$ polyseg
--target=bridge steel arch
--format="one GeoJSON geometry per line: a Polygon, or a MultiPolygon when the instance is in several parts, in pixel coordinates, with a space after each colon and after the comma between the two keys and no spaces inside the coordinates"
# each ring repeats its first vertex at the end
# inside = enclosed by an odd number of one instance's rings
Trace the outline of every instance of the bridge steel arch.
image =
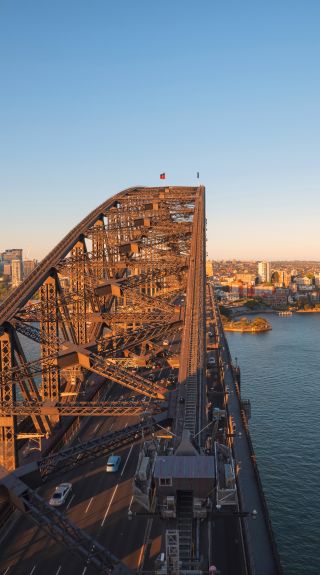
{"type": "MultiPolygon", "coordinates": [[[[204,198],[204,187],[132,187],[114,195],[95,209],[68,233],[0,307],[0,464],[11,471],[19,465],[19,438],[48,436],[53,433],[59,418],[71,414],[90,415],[90,404],[86,399],[85,381],[87,372],[93,372],[130,390],[123,408],[117,404],[116,415],[130,413],[130,400],[133,414],[137,412],[137,397],[146,396],[158,406],[166,398],[166,385],[152,382],[147,376],[152,357],[163,348],[163,338],[182,329],[184,314],[179,297],[186,291],[192,241],[194,216],[200,199],[204,198]],[[25,348],[26,338],[34,343],[35,357],[29,358],[25,348]]],[[[111,413],[113,406],[101,401],[98,413],[111,413]]],[[[93,399],[92,412],[98,411],[93,399]]]]}

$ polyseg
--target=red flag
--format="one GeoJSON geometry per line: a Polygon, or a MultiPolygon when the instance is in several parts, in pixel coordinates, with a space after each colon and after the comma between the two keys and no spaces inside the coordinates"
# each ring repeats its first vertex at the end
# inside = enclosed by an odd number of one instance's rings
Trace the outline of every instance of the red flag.
{"type": "Polygon", "coordinates": [[[165,173],[161,173],[160,175],[160,179],[165,179],[166,175],[165,177],[165,173]]]}

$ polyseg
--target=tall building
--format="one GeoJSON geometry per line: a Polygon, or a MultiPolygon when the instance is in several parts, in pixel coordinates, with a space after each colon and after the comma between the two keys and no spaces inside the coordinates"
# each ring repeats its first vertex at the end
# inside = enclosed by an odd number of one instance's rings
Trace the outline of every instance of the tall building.
{"type": "Polygon", "coordinates": [[[11,278],[11,263],[4,263],[3,266],[3,274],[6,276],[10,276],[11,278]]]}
{"type": "Polygon", "coordinates": [[[33,270],[37,266],[37,262],[38,263],[36,259],[32,259],[34,260],[24,260],[23,263],[23,276],[24,278],[28,276],[33,270]]]}
{"type": "Polygon", "coordinates": [[[1,257],[2,255],[2,261],[5,263],[11,263],[12,260],[20,260],[22,263],[22,255],[23,251],[22,249],[18,249],[14,248],[16,249],[8,249],[3,252],[2,251],[1,257]]]}
{"type": "Polygon", "coordinates": [[[261,283],[270,283],[271,279],[271,277],[270,262],[266,262],[264,261],[258,263],[258,273],[259,279],[261,283]]]}
{"type": "Polygon", "coordinates": [[[14,288],[21,284],[22,280],[22,261],[18,259],[13,259],[11,262],[11,267],[12,287],[14,288]]]}

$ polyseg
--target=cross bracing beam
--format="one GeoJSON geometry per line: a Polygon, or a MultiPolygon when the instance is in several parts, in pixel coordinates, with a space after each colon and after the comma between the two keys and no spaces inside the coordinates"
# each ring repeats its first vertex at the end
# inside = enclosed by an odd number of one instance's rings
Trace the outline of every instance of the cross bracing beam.
{"type": "MultiPolygon", "coordinates": [[[[136,374],[130,373],[112,360],[90,352],[82,353],[82,348],[75,346],[72,352],[69,367],[78,364],[85,368],[134,391],[137,393],[156,399],[163,399],[166,390],[160,386],[136,374]]],[[[40,373],[50,373],[57,368],[51,364],[53,360],[57,360],[57,365],[59,368],[59,358],[54,354],[46,358],[47,364],[45,365],[42,359],[36,360],[19,367],[7,368],[6,372],[0,372],[0,388],[5,388],[10,384],[17,383],[23,378],[27,378],[40,373]]],[[[65,365],[62,359],[62,365],[65,365]]]]}
{"type": "Polygon", "coordinates": [[[139,345],[142,343],[149,341],[160,340],[164,337],[181,330],[182,324],[182,320],[170,323],[165,323],[158,326],[148,326],[142,329],[134,330],[127,330],[122,334],[111,337],[101,338],[97,341],[100,351],[112,355],[122,350],[128,349],[139,345]]]}
{"type": "Polygon", "coordinates": [[[127,427],[90,440],[67,448],[41,459],[39,463],[40,474],[43,481],[62,470],[66,471],[71,469],[75,466],[80,465],[115,452],[120,449],[127,446],[140,441],[146,436],[152,434],[158,424],[164,425],[167,419],[167,415],[165,412],[153,416],[144,418],[136,424],[127,427]]]}
{"type": "MultiPolygon", "coordinates": [[[[182,326],[182,321],[168,322],[162,322],[160,326],[148,325],[142,329],[136,330],[126,330],[123,334],[102,338],[98,338],[96,342],[100,352],[104,352],[104,357],[112,356],[120,351],[134,347],[146,341],[150,341],[162,338],[172,333],[178,332],[182,326]]],[[[39,329],[34,325],[16,320],[14,320],[13,324],[17,332],[40,344],[43,339],[39,329]]],[[[52,346],[53,356],[55,356],[56,345],[63,346],[67,342],[61,338],[56,338],[52,346]]],[[[48,347],[52,342],[48,340],[48,347]]]]}
{"type": "MultiPolygon", "coordinates": [[[[119,287],[119,295],[130,297],[135,300],[141,299],[143,302],[165,311],[172,311],[174,306],[161,302],[158,297],[152,297],[144,293],[137,289],[156,281],[158,286],[162,281],[166,286],[170,284],[171,278],[185,273],[187,269],[187,262],[185,257],[173,263],[167,261],[165,266],[159,268],[153,261],[153,268],[125,278],[121,278],[110,280],[106,283],[101,282],[90,270],[90,274],[85,274],[86,282],[84,288],[89,297],[107,295],[107,290],[113,287],[119,287]]],[[[40,321],[42,317],[42,307],[41,303],[36,303],[27,308],[17,312],[16,319],[11,320],[11,324],[21,333],[29,337],[32,326],[30,326],[29,331],[21,325],[21,320],[32,322],[40,321]]],[[[64,298],[64,302],[58,301],[58,305],[61,309],[62,304],[67,305],[72,304],[79,301],[79,292],[69,290],[68,294],[64,298]]],[[[54,320],[57,315],[48,309],[47,314],[47,320],[54,320]]],[[[69,318],[63,320],[70,326],[72,322],[73,313],[69,318]]],[[[140,267],[140,262],[136,260],[134,266],[135,270],[140,267]]],[[[83,317],[83,311],[81,316],[77,310],[77,317],[83,317]]],[[[40,339],[38,343],[42,343],[40,339]]],[[[54,344],[54,339],[51,338],[54,344]]]]}
{"type": "Polygon", "coordinates": [[[166,390],[158,384],[154,384],[147,379],[142,377],[137,374],[130,373],[118,365],[113,363],[110,359],[91,355],[92,360],[87,367],[88,369],[113,381],[138,393],[154,399],[164,399],[166,390]]]}
{"type": "Polygon", "coordinates": [[[22,416],[35,415],[64,416],[131,416],[140,415],[151,411],[154,413],[164,408],[158,402],[145,403],[140,400],[133,401],[87,402],[76,401],[71,403],[35,401],[27,401],[10,403],[0,402],[0,417],[12,415],[22,416]]]}

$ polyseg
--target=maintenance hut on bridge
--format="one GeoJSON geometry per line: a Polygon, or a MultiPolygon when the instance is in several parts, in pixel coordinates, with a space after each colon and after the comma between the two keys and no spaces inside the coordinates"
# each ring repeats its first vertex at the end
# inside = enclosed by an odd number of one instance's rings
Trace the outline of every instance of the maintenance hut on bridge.
{"type": "Polygon", "coordinates": [[[174,454],[170,455],[157,455],[155,462],[153,476],[156,491],[161,514],[166,518],[175,517],[177,508],[181,501],[189,501],[190,512],[192,508],[194,517],[205,517],[208,510],[208,498],[214,494],[216,483],[216,473],[215,456],[211,455],[200,455],[186,434],[185,434],[174,454]]]}

